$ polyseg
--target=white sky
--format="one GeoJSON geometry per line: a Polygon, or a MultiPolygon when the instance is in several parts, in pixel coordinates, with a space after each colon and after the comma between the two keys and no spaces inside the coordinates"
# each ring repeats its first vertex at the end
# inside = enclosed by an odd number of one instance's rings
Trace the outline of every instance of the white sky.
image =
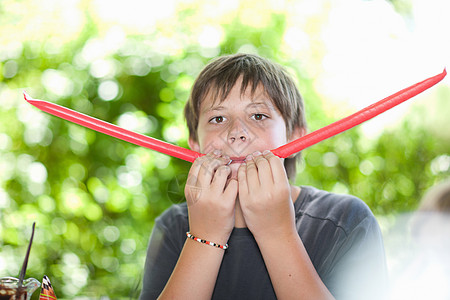
{"type": "MultiPolygon", "coordinates": [[[[349,107],[356,111],[397,91],[441,72],[445,67],[450,66],[450,1],[440,0],[412,0],[412,15],[410,20],[405,19],[395,12],[391,5],[381,0],[368,1],[350,0],[338,0],[333,2],[328,24],[323,36],[328,51],[323,61],[323,72],[315,84],[316,88],[328,102],[349,107]]],[[[362,125],[367,133],[376,135],[386,127],[395,126],[401,118],[405,117],[412,105],[424,105],[426,98],[436,96],[433,91],[435,87],[362,125]]],[[[450,87],[450,77],[448,76],[438,85],[450,87]]]]}

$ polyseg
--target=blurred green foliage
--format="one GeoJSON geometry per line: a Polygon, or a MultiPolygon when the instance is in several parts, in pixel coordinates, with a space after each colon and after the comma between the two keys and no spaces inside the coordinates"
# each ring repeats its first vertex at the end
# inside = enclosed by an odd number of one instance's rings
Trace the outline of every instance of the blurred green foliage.
{"type": "MultiPolygon", "coordinates": [[[[3,55],[0,66],[0,276],[18,274],[30,234],[32,221],[36,221],[37,229],[26,276],[41,280],[44,274],[49,276],[59,298],[98,298],[104,295],[112,298],[136,298],[139,291],[147,244],[155,217],[172,204],[183,201],[183,186],[190,164],[89,130],[43,113],[20,99],[22,89],[26,89],[32,97],[48,100],[150,136],[186,147],[186,131],[182,114],[183,107],[194,79],[203,66],[214,56],[241,51],[255,52],[289,67],[294,72],[306,102],[309,125],[312,130],[331,123],[312,84],[312,79],[303,75],[302,64],[281,52],[280,45],[285,28],[285,20],[282,14],[274,12],[262,26],[247,25],[236,17],[222,25],[224,36],[219,47],[201,47],[194,41],[184,41],[183,50],[165,54],[152,43],[161,37],[158,32],[145,35],[115,35],[111,41],[99,34],[99,25],[91,19],[77,38],[55,48],[50,40],[22,42],[16,55],[3,55]]],[[[450,157],[448,136],[416,124],[427,117],[423,111],[417,111],[397,128],[387,131],[374,140],[365,136],[358,127],[304,151],[296,183],[313,186],[340,193],[351,193],[363,199],[377,215],[414,210],[425,189],[449,174],[450,157]]],[[[182,25],[194,20],[195,8],[187,7],[177,12],[176,30],[189,35],[189,30],[182,25]]],[[[441,97],[448,97],[448,91],[443,91],[441,97]]]]}

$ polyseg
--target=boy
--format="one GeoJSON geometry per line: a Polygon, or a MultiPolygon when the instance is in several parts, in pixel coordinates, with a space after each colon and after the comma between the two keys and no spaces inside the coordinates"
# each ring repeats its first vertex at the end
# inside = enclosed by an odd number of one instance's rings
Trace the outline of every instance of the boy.
{"type": "Polygon", "coordinates": [[[237,54],[218,58],[211,62],[198,76],[184,111],[189,130],[189,145],[193,150],[208,154],[197,159],[190,169],[185,189],[186,203],[173,206],[156,219],[148,249],[141,299],[259,299],[380,299],[386,277],[385,261],[382,237],[376,220],[366,205],[360,200],[351,196],[333,194],[306,186],[297,187],[289,184],[295,175],[295,157],[280,159],[268,151],[302,136],[306,130],[303,102],[295,84],[282,67],[255,55],[237,54]]]}

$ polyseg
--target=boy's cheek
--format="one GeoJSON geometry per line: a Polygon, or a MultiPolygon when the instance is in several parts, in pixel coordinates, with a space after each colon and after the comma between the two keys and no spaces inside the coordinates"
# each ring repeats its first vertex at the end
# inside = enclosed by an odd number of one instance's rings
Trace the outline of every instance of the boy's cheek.
{"type": "Polygon", "coordinates": [[[208,140],[204,142],[202,146],[201,144],[200,150],[202,153],[207,154],[215,150],[222,150],[223,152],[223,145],[221,145],[218,143],[214,141],[208,141],[208,140]]]}

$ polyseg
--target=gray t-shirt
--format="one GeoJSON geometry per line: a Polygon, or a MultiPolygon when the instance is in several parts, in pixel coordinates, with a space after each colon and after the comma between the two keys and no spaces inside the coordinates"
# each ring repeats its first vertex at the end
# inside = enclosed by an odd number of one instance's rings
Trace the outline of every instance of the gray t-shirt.
{"type": "MultiPolygon", "coordinates": [[[[354,196],[334,194],[307,186],[301,186],[301,192],[294,204],[297,230],[315,268],[324,283],[336,299],[384,299],[387,281],[386,264],[382,236],[377,221],[365,203],[354,196]]],[[[228,241],[229,247],[225,252],[216,283],[212,299],[277,299],[267,270],[255,239],[247,228],[234,228],[228,241]]],[[[156,299],[165,286],[176,264],[186,239],[186,233],[189,229],[187,204],[175,204],[156,219],[149,244],[140,299],[156,299]]]]}

